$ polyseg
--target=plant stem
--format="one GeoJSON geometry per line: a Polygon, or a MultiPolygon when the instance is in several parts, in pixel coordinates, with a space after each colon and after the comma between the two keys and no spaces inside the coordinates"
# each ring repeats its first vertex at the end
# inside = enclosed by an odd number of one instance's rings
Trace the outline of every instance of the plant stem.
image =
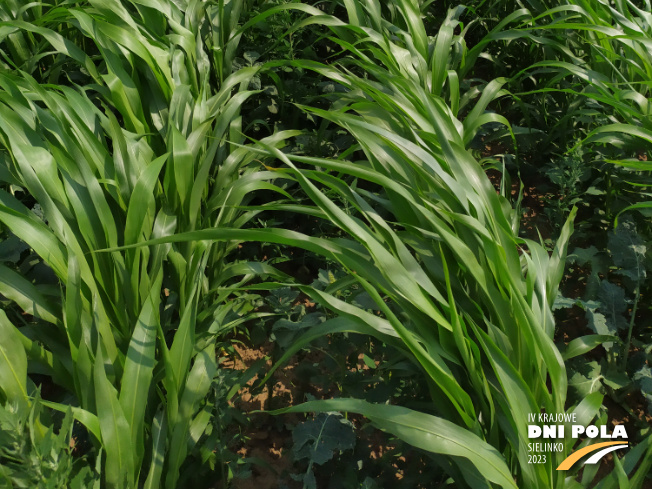
{"type": "Polygon", "coordinates": [[[635,293],[635,298],[631,316],[628,330],[627,339],[624,346],[623,359],[622,358],[621,369],[625,370],[628,358],[629,350],[635,318],[640,294],[640,281],[639,281],[636,288],[635,293]]]}

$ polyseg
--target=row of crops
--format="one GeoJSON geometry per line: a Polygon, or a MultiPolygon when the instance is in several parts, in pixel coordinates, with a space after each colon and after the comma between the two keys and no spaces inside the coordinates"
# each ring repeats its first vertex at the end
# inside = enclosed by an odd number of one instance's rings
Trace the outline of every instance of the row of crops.
{"type": "Polygon", "coordinates": [[[0,13],[0,488],[407,488],[640,489],[652,487],[652,291],[649,280],[652,203],[652,17],[650,0],[470,0],[466,6],[443,0],[326,0],[301,3],[279,0],[1,0],[0,13]],[[533,440],[528,426],[539,413],[566,415],[580,426],[625,427],[628,446],[595,463],[555,470],[574,451],[605,439],[584,436],[533,440]],[[533,452],[532,442],[555,442],[555,449],[533,452]]]}

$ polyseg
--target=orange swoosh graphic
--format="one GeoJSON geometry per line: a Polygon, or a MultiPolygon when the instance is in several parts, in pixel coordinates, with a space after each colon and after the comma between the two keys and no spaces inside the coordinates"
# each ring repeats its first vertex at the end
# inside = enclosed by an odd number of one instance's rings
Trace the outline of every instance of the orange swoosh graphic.
{"type": "Polygon", "coordinates": [[[617,442],[604,442],[590,445],[583,448],[575,452],[570,455],[558,466],[556,470],[567,470],[571,468],[577,461],[585,455],[592,452],[604,447],[616,445],[623,445],[628,443],[626,442],[621,441],[617,442]]]}

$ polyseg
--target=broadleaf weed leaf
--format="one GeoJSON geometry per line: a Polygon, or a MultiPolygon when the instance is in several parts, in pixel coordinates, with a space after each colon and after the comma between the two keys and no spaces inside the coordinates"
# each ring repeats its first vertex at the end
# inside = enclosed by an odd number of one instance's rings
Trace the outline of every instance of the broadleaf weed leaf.
{"type": "Polygon", "coordinates": [[[570,264],[577,264],[581,266],[591,263],[599,252],[595,246],[591,246],[587,248],[575,248],[572,253],[569,254],[566,261],[570,264]]]}
{"type": "MultiPolygon", "coordinates": [[[[598,334],[602,334],[606,335],[615,333],[608,326],[607,321],[605,316],[594,309],[586,309],[586,317],[588,321],[588,325],[592,330],[598,334]]],[[[606,342],[602,344],[606,351],[610,350],[613,345],[613,342],[606,342]]]]}
{"type": "Polygon", "coordinates": [[[352,449],[355,443],[355,434],[353,430],[353,425],[339,414],[333,413],[321,413],[313,419],[300,424],[294,428],[292,435],[294,444],[293,449],[294,456],[298,460],[306,459],[319,465],[331,460],[336,452],[352,449]]]}
{"type": "Polygon", "coordinates": [[[602,385],[600,381],[603,377],[601,373],[601,366],[596,360],[583,365],[573,373],[569,379],[569,387],[576,392],[575,393],[579,399],[583,399],[590,394],[599,390],[602,385]]]}
{"type": "Polygon", "coordinates": [[[295,341],[299,334],[303,333],[307,329],[319,324],[325,320],[324,314],[318,312],[305,315],[301,320],[296,322],[286,319],[281,319],[275,322],[272,328],[277,342],[282,348],[288,348],[295,341]]]}
{"type": "Polygon", "coordinates": [[[632,220],[619,220],[618,226],[615,231],[610,232],[608,238],[608,248],[614,263],[619,269],[616,273],[624,277],[625,284],[632,290],[636,289],[636,285],[646,278],[645,257],[647,249],[646,244],[637,232],[636,225],[632,220]]]}
{"type": "Polygon", "coordinates": [[[292,304],[299,294],[299,292],[291,290],[288,286],[270,291],[270,295],[265,298],[266,302],[272,307],[275,313],[286,313],[290,311],[292,307],[292,304]]]}
{"type": "Polygon", "coordinates": [[[561,309],[570,308],[576,305],[580,305],[581,301],[577,299],[565,297],[559,291],[552,306],[553,311],[561,309]]]}
{"type": "Polygon", "coordinates": [[[614,334],[619,329],[626,329],[628,325],[627,319],[623,316],[627,308],[627,303],[625,297],[625,291],[619,286],[605,280],[601,282],[598,297],[600,304],[599,308],[604,314],[607,321],[607,326],[611,332],[610,334],[614,334]]]}
{"type": "Polygon", "coordinates": [[[572,253],[568,255],[567,264],[575,264],[582,267],[589,266],[591,270],[587,282],[586,290],[584,295],[585,299],[593,299],[597,295],[601,280],[600,275],[604,275],[608,272],[609,262],[607,254],[598,250],[594,245],[587,248],[575,248],[572,253]]]}
{"type": "Polygon", "coordinates": [[[0,242],[0,263],[9,263],[16,264],[20,259],[21,253],[29,249],[29,246],[14,235],[10,233],[8,237],[0,242]]]}
{"type": "Polygon", "coordinates": [[[637,382],[640,388],[641,392],[643,396],[647,401],[648,405],[648,412],[652,415],[652,368],[646,365],[644,365],[641,369],[636,372],[633,377],[633,380],[637,382]]]}

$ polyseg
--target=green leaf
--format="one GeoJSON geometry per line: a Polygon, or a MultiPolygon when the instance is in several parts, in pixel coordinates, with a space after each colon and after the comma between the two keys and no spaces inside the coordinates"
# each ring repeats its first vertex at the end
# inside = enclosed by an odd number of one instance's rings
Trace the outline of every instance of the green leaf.
{"type": "Polygon", "coordinates": [[[34,285],[19,274],[1,264],[0,265],[0,294],[16,302],[25,312],[45,320],[56,325],[60,323],[56,309],[48,302],[35,285],[34,285]]]}
{"type": "MultiPolygon", "coordinates": [[[[604,396],[602,393],[596,391],[588,395],[581,400],[578,405],[569,411],[576,415],[577,424],[585,426],[591,423],[600,410],[604,396]]],[[[568,442],[573,444],[573,441],[568,442]]]]}
{"type": "Polygon", "coordinates": [[[26,384],[27,380],[27,358],[21,341],[19,337],[20,333],[9,320],[4,311],[0,310],[0,390],[4,395],[4,401],[14,404],[20,410],[26,410],[28,407],[28,396],[26,384]]]}
{"type": "Polygon", "coordinates": [[[621,219],[614,231],[609,233],[608,238],[608,248],[615,265],[621,269],[616,272],[630,280],[634,286],[646,278],[645,257],[647,248],[642,238],[638,235],[635,224],[632,220],[621,219]]]}
{"type": "Polygon", "coordinates": [[[293,446],[292,450],[296,460],[306,459],[311,462],[321,465],[330,460],[338,452],[354,448],[356,439],[353,424],[337,413],[319,413],[315,418],[299,424],[292,431],[293,446]]]}
{"type": "Polygon", "coordinates": [[[152,379],[152,373],[156,364],[155,353],[157,330],[156,324],[159,320],[159,309],[161,293],[162,272],[152,285],[151,291],[144,304],[133,331],[126,357],[119,398],[126,420],[131,430],[131,442],[137,458],[134,462],[139,467],[144,455],[144,443],[145,413],[150,397],[150,386],[152,379]]]}
{"type": "Polygon", "coordinates": [[[211,343],[195,357],[195,361],[187,378],[179,404],[179,410],[178,417],[174,424],[170,423],[169,428],[171,435],[169,442],[169,449],[167,463],[167,472],[165,484],[166,489],[172,489],[176,487],[179,476],[179,471],[188,451],[189,432],[194,414],[199,404],[206,396],[210,388],[217,370],[217,365],[215,357],[215,345],[211,343]]]}
{"type": "Polygon", "coordinates": [[[578,299],[563,297],[559,291],[553,304],[552,309],[554,311],[560,309],[571,308],[579,303],[578,299]]]}
{"type": "Polygon", "coordinates": [[[591,246],[587,248],[575,248],[572,253],[569,254],[567,258],[568,263],[576,263],[582,266],[592,262],[594,258],[599,252],[595,246],[591,246]]]}
{"type": "Polygon", "coordinates": [[[610,335],[586,335],[581,337],[571,340],[565,349],[562,353],[562,357],[566,360],[579,356],[584,354],[605,342],[612,342],[619,339],[617,337],[610,335]]]}
{"type": "Polygon", "coordinates": [[[102,443],[106,450],[105,474],[107,487],[111,489],[125,489],[134,487],[135,481],[134,463],[136,459],[135,448],[132,444],[131,429],[118,398],[118,392],[108,379],[105,370],[105,365],[101,345],[98,344],[94,368],[94,378],[96,401],[102,443]]]}
{"type": "Polygon", "coordinates": [[[615,390],[621,389],[632,384],[632,379],[629,378],[627,374],[616,369],[612,367],[613,368],[607,368],[603,375],[603,382],[610,387],[615,390]]]}
{"type": "Polygon", "coordinates": [[[163,409],[161,409],[154,418],[152,424],[152,459],[148,475],[144,485],[144,489],[158,489],[160,486],[160,481],[163,471],[166,451],[167,431],[167,418],[163,409]]]}
{"type": "Polygon", "coordinates": [[[594,361],[582,366],[581,370],[576,371],[569,377],[569,388],[574,390],[578,398],[585,398],[591,394],[599,391],[602,387],[601,380],[603,377],[601,374],[601,365],[594,361]]]}
{"type": "Polygon", "coordinates": [[[377,366],[375,361],[366,354],[363,354],[363,361],[367,367],[371,369],[375,369],[377,366]]]}
{"type": "Polygon", "coordinates": [[[82,424],[98,441],[102,440],[100,425],[97,416],[81,408],[64,404],[41,400],[40,402],[45,406],[58,411],[65,413],[69,410],[71,410],[74,418],[82,424]]]}
{"type": "Polygon", "coordinates": [[[625,329],[629,326],[626,319],[623,315],[627,308],[627,304],[625,300],[625,291],[620,287],[604,279],[600,285],[598,296],[600,303],[599,309],[605,314],[607,328],[612,335],[620,329],[625,329]]]}
{"type": "Polygon", "coordinates": [[[333,399],[321,401],[314,401],[272,412],[278,414],[289,412],[320,412],[341,411],[354,412],[365,415],[375,426],[396,436],[402,440],[418,448],[437,454],[455,457],[463,457],[475,466],[487,479],[503,488],[517,489],[517,487],[503,458],[496,450],[474,434],[444,419],[398,406],[367,403],[369,402],[353,399],[333,399]]]}
{"type": "MultiPolygon", "coordinates": [[[[585,306],[585,316],[588,322],[588,327],[600,336],[616,336],[617,332],[616,328],[611,328],[608,323],[605,315],[597,311],[597,309],[600,305],[600,303],[595,301],[587,301],[582,304],[585,306]]],[[[608,351],[613,347],[613,342],[607,341],[601,345],[608,351]]]]}
{"type": "Polygon", "coordinates": [[[311,313],[306,315],[298,322],[294,322],[287,319],[281,319],[275,322],[272,328],[277,342],[281,348],[287,348],[296,341],[296,338],[307,329],[317,326],[325,320],[323,313],[311,313]]]}
{"type": "Polygon", "coordinates": [[[648,403],[648,412],[652,413],[652,369],[645,365],[634,374],[633,379],[635,381],[639,384],[641,392],[646,399],[648,403]]]}

